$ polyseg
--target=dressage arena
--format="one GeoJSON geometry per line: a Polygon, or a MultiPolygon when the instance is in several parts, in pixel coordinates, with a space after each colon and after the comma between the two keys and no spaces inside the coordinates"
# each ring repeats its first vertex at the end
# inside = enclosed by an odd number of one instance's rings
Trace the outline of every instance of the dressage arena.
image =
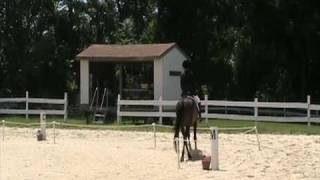
{"type": "MultiPolygon", "coordinates": [[[[186,179],[270,179],[320,179],[320,136],[268,135],[260,135],[261,143],[261,152],[257,147],[255,134],[219,134],[219,171],[202,170],[201,160],[183,162],[180,169],[177,168],[177,157],[173,147],[173,133],[157,133],[157,147],[154,148],[152,132],[117,131],[107,130],[78,130],[56,129],[56,144],[53,143],[53,129],[47,129],[48,140],[38,142],[35,137],[36,128],[5,128],[5,141],[0,140],[0,180],[6,180],[63,179],[67,180],[78,179],[82,180],[111,179],[163,179],[167,180],[186,179]]],[[[199,134],[198,147],[205,155],[210,155],[210,134],[199,134]]]]}

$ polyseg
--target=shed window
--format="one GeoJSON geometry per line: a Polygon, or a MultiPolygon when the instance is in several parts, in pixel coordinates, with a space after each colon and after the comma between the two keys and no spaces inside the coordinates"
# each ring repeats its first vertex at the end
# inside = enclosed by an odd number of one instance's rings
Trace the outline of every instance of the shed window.
{"type": "Polygon", "coordinates": [[[169,74],[171,76],[181,76],[181,72],[179,71],[170,71],[169,74]]]}

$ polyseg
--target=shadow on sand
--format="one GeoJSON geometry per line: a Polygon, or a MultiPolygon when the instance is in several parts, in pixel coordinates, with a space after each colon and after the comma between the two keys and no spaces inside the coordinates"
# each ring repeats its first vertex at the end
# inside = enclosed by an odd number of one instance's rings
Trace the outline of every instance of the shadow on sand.
{"type": "Polygon", "coordinates": [[[204,155],[202,151],[198,149],[193,149],[190,151],[192,158],[190,161],[198,161],[202,160],[203,156],[204,155]]]}

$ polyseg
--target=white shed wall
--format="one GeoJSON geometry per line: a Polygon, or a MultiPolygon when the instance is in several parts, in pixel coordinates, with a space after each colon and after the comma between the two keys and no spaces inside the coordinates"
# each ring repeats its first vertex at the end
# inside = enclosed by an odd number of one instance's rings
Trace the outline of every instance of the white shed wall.
{"type": "Polygon", "coordinates": [[[162,72],[163,82],[163,87],[162,85],[163,92],[163,96],[162,96],[164,100],[174,100],[178,99],[181,95],[180,78],[180,76],[174,75],[175,76],[170,75],[170,71],[183,72],[182,62],[187,59],[186,58],[182,53],[182,52],[176,47],[171,50],[164,56],[160,59],[163,64],[162,72]]]}

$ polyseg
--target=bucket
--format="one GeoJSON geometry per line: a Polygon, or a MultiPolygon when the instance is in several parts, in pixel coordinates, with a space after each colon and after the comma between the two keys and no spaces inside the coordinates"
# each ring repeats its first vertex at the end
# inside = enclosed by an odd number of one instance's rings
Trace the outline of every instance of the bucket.
{"type": "Polygon", "coordinates": [[[203,170],[210,170],[210,168],[211,156],[203,156],[202,159],[202,166],[203,170]]]}
{"type": "Polygon", "coordinates": [[[38,130],[36,136],[38,141],[40,141],[44,140],[43,135],[41,131],[42,130],[38,130]]]}

